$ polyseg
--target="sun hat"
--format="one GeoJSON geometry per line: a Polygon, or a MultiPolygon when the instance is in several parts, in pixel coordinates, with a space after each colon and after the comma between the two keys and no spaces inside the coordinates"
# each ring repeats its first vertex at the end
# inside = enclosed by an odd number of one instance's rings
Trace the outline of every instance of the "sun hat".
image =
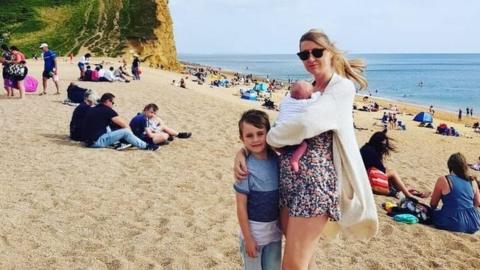
{"type": "Polygon", "coordinates": [[[48,44],[46,43],[42,43],[39,48],[48,47],[48,44]]]}

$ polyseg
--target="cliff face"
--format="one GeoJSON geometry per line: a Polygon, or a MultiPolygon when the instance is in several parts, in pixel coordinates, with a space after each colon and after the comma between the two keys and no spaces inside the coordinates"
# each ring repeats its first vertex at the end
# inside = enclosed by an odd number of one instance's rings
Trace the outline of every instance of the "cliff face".
{"type": "Polygon", "coordinates": [[[152,67],[160,67],[171,70],[178,70],[182,67],[177,60],[173,32],[172,21],[168,7],[168,0],[54,0],[54,5],[49,1],[27,0],[0,0],[5,2],[5,8],[0,8],[0,16],[2,20],[0,24],[0,36],[8,36],[7,42],[18,47],[29,55],[38,52],[38,44],[46,42],[61,55],[65,55],[71,52],[75,54],[79,53],[92,52],[94,56],[124,57],[128,60],[132,60],[134,54],[138,54],[142,60],[152,67]]]}
{"type": "Polygon", "coordinates": [[[154,25],[153,32],[149,38],[130,37],[126,36],[127,40],[126,44],[127,46],[126,52],[136,51],[144,60],[154,67],[161,67],[173,70],[178,70],[182,67],[177,60],[176,55],[176,50],[173,32],[173,23],[168,8],[168,0],[155,0],[155,17],[151,20],[156,19],[156,23],[154,25]]]}

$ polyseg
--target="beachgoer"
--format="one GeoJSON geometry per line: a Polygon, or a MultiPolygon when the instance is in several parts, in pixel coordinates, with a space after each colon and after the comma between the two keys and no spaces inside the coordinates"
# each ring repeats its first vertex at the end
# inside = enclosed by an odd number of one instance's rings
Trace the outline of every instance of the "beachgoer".
{"type": "Polygon", "coordinates": [[[462,111],[463,110],[459,109],[458,116],[458,120],[461,121],[462,117],[462,111]]]}
{"type": "Polygon", "coordinates": [[[170,127],[166,126],[163,120],[156,116],[159,107],[155,104],[151,103],[144,107],[143,113],[138,113],[130,122],[130,127],[133,133],[138,137],[148,143],[155,144],[167,144],[176,137],[184,139],[191,137],[192,133],[190,132],[178,132],[170,127]]]}
{"type": "Polygon", "coordinates": [[[113,73],[115,80],[122,81],[127,83],[131,81],[129,80],[128,80],[126,76],[131,76],[125,72],[121,66],[119,66],[113,73]]]}
{"type": "MultiPolygon", "coordinates": [[[[297,116],[303,112],[312,102],[311,97],[313,93],[313,88],[312,84],[305,81],[298,81],[292,85],[290,95],[285,96],[282,100],[279,106],[279,113],[275,122],[275,126],[280,125],[289,120],[297,116]]],[[[307,142],[303,140],[298,146],[292,147],[287,147],[286,151],[294,151],[291,155],[290,164],[292,167],[293,171],[298,172],[299,170],[299,161],[302,156],[305,152],[307,147],[307,142]]]]}
{"type": "Polygon", "coordinates": [[[83,133],[83,123],[87,113],[89,109],[90,109],[97,104],[98,96],[93,90],[86,90],[84,97],[84,102],[80,103],[75,109],[72,116],[70,123],[70,139],[77,141],[84,141],[82,137],[83,133]]]}
{"type": "Polygon", "coordinates": [[[68,55],[68,56],[70,63],[71,64],[72,64],[74,55],[71,51],[68,55]]]}
{"type": "Polygon", "coordinates": [[[83,79],[85,81],[92,81],[93,70],[92,72],[91,67],[90,65],[87,65],[86,68],[83,79]]]}
{"type": "Polygon", "coordinates": [[[128,123],[115,112],[112,108],[114,105],[114,95],[110,93],[104,93],[102,96],[98,105],[88,110],[83,125],[83,135],[82,135],[87,147],[98,148],[104,148],[113,145],[123,139],[132,145],[145,150],[154,150],[158,149],[158,146],[153,144],[148,144],[134,135],[130,129],[128,123]],[[117,129],[113,131],[112,127],[117,129]],[[113,124],[116,126],[109,126],[113,124]]]}
{"type": "Polygon", "coordinates": [[[133,79],[136,80],[140,80],[140,74],[141,72],[139,67],[140,63],[140,61],[139,56],[135,54],[134,57],[134,59],[132,63],[132,69],[133,79]]]}
{"type": "MultiPolygon", "coordinates": [[[[469,167],[473,169],[473,170],[480,171],[480,157],[479,157],[477,162],[472,164],[469,164],[469,167]]],[[[478,126],[477,127],[478,129],[478,126]]]]}
{"type": "MultiPolygon", "coordinates": [[[[367,239],[374,236],[378,227],[378,219],[372,193],[368,185],[368,178],[363,166],[354,132],[352,111],[355,88],[352,80],[358,83],[361,89],[366,88],[367,82],[361,73],[365,66],[361,60],[347,60],[343,53],[336,47],[322,31],[313,29],[303,35],[300,40],[300,51],[297,55],[303,62],[305,69],[314,76],[314,91],[321,94],[315,96],[314,102],[298,117],[271,129],[267,136],[268,144],[277,148],[289,145],[296,145],[307,139],[307,150],[300,160],[300,170],[296,174],[291,168],[289,160],[292,154],[280,155],[280,177],[279,181],[281,226],[286,238],[283,265],[284,269],[306,269],[315,265],[314,251],[322,233],[330,237],[337,235],[341,229],[345,236],[360,239],[367,239]],[[329,229],[324,231],[327,224],[329,229]]],[[[241,179],[248,175],[248,169],[245,162],[244,149],[237,153],[234,169],[236,178],[241,179]]]]}
{"type": "Polygon", "coordinates": [[[182,78],[181,78],[179,87],[180,86],[182,88],[186,88],[186,83],[184,79],[182,78]]]}
{"type": "MultiPolygon", "coordinates": [[[[15,64],[18,68],[23,70],[22,75],[14,75],[10,74],[10,78],[13,86],[19,89],[20,95],[20,99],[24,98],[25,92],[24,80],[28,72],[28,68],[26,67],[26,63],[24,54],[21,52],[19,50],[16,46],[12,46],[11,45],[10,50],[12,54],[12,59],[10,62],[10,68],[14,66],[15,64]]],[[[13,97],[13,92],[12,95],[13,97]]]]}
{"type": "Polygon", "coordinates": [[[279,212],[278,205],[279,201],[278,178],[278,157],[267,144],[266,135],[270,128],[268,116],[265,112],[257,110],[251,110],[244,112],[238,124],[239,128],[240,138],[249,154],[245,159],[250,173],[245,181],[240,181],[235,183],[237,214],[240,231],[240,249],[244,264],[243,270],[269,269],[280,269],[281,265],[282,234],[279,227],[279,212]]]}
{"type": "Polygon", "coordinates": [[[361,156],[366,170],[369,174],[372,189],[376,194],[391,196],[397,196],[397,192],[402,192],[404,196],[408,197],[417,196],[424,198],[429,196],[429,193],[422,193],[415,190],[409,190],[403,182],[395,169],[385,167],[383,162],[387,156],[389,156],[391,151],[395,151],[395,146],[391,143],[392,139],[386,135],[386,130],[383,131],[375,132],[370,138],[368,142],[360,149],[361,156]],[[371,172],[375,169],[381,171],[385,176],[385,180],[388,181],[388,186],[383,189],[377,189],[375,185],[372,185],[373,180],[372,177],[379,177],[372,175],[380,172],[371,172]]]}
{"type": "Polygon", "coordinates": [[[460,153],[455,153],[450,156],[447,163],[448,168],[450,175],[442,176],[438,178],[434,188],[430,204],[433,209],[436,209],[440,200],[442,201],[442,208],[433,212],[433,223],[437,228],[451,231],[469,233],[473,234],[480,229],[480,211],[478,208],[480,205],[480,195],[479,188],[474,178],[469,175],[468,168],[465,157],[460,153]]]}
{"type": "Polygon", "coordinates": [[[13,96],[13,88],[12,90],[13,83],[8,72],[9,66],[12,59],[12,54],[9,48],[6,44],[2,44],[1,46],[2,52],[2,62],[1,60],[3,67],[2,71],[2,75],[4,82],[4,89],[5,89],[7,93],[7,97],[12,96],[13,96]]]}
{"type": "Polygon", "coordinates": [[[466,107],[466,116],[468,117],[470,115],[470,111],[469,107],[466,107]]]}
{"type": "Polygon", "coordinates": [[[46,95],[47,93],[46,88],[47,90],[47,85],[48,79],[52,78],[54,82],[56,89],[56,94],[60,94],[58,80],[59,82],[58,73],[58,67],[56,58],[57,56],[55,52],[51,50],[49,50],[48,45],[47,43],[43,43],[39,46],[43,53],[44,65],[44,69],[42,74],[43,82],[43,91],[39,94],[42,95],[46,95]]]}
{"type": "Polygon", "coordinates": [[[90,55],[92,54],[88,53],[86,54],[80,58],[79,63],[78,61],[78,65],[80,72],[80,80],[85,80],[84,75],[85,77],[85,70],[86,67],[89,63],[89,58],[92,56],[90,55]]]}

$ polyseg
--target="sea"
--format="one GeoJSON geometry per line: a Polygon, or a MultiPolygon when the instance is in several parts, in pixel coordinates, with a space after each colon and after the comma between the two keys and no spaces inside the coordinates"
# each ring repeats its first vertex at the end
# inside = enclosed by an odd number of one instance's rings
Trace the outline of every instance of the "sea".
{"type": "MultiPolygon", "coordinates": [[[[363,58],[367,65],[365,74],[369,84],[368,88],[359,93],[428,107],[432,105],[436,109],[458,112],[460,108],[464,115],[467,107],[474,109],[474,115],[480,115],[480,54],[350,54],[349,58],[363,58]]],[[[244,74],[252,74],[285,81],[302,79],[311,80],[311,75],[306,72],[302,63],[295,54],[259,54],[255,55],[237,54],[206,55],[194,54],[179,54],[179,60],[211,66],[238,72],[244,74]]]]}

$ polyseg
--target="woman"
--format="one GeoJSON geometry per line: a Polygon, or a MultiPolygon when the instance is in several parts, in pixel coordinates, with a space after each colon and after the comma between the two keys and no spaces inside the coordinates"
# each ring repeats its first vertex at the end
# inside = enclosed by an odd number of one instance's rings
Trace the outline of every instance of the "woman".
{"type": "Polygon", "coordinates": [[[12,59],[12,54],[10,50],[6,44],[2,44],[1,46],[2,52],[2,57],[1,61],[3,66],[2,73],[3,78],[4,82],[4,89],[5,89],[7,93],[7,97],[12,96],[13,96],[12,81],[8,73],[9,65],[12,59]]]}
{"type": "MultiPolygon", "coordinates": [[[[390,153],[391,151],[395,151],[395,147],[391,143],[392,139],[386,135],[387,129],[383,131],[374,133],[369,140],[360,150],[361,155],[366,169],[369,173],[370,179],[372,176],[372,170],[377,170],[384,174],[386,179],[388,182],[388,188],[383,189],[377,188],[377,190],[373,184],[372,187],[374,192],[381,195],[396,196],[398,192],[402,192],[407,197],[416,196],[422,198],[426,198],[431,194],[419,192],[413,189],[409,190],[404,184],[396,170],[391,168],[385,168],[383,161],[390,153]]],[[[371,184],[374,181],[371,178],[371,184]]]]}
{"type": "MultiPolygon", "coordinates": [[[[340,228],[345,236],[360,239],[368,239],[377,232],[378,220],[372,193],[368,186],[368,179],[365,172],[354,133],[352,111],[355,88],[351,80],[355,81],[362,89],[368,85],[362,74],[363,62],[359,60],[348,61],[323,32],[313,29],[303,35],[300,40],[300,51],[297,55],[303,62],[305,68],[314,78],[314,93],[312,97],[315,101],[300,116],[273,128],[268,132],[267,141],[271,146],[279,148],[289,145],[296,145],[306,140],[307,150],[300,160],[300,169],[298,173],[293,172],[289,164],[292,151],[284,151],[280,157],[280,177],[279,182],[280,190],[281,224],[286,240],[283,264],[283,269],[306,269],[314,266],[314,250],[322,232],[330,237],[338,234],[340,228]]],[[[236,156],[235,174],[238,179],[243,178],[248,174],[242,149],[236,156]]]]}
{"type": "Polygon", "coordinates": [[[430,204],[433,209],[436,209],[440,200],[442,200],[443,205],[441,209],[433,212],[433,223],[437,228],[451,231],[469,233],[473,234],[480,229],[480,212],[478,208],[480,205],[480,193],[476,182],[473,177],[469,176],[468,167],[465,157],[460,153],[455,153],[450,156],[447,163],[449,171],[449,175],[439,177],[435,185],[430,204]]]}
{"type": "Polygon", "coordinates": [[[25,65],[26,63],[24,54],[21,52],[19,50],[16,46],[11,46],[12,60],[10,63],[12,65],[17,65],[18,67],[19,68],[24,70],[21,75],[15,76],[10,77],[13,81],[13,86],[14,84],[18,90],[19,88],[20,95],[20,99],[24,98],[25,92],[24,80],[28,72],[28,70],[25,65]]]}
{"type": "Polygon", "coordinates": [[[134,61],[133,59],[131,70],[132,68],[133,79],[136,80],[140,80],[140,67],[139,69],[140,61],[139,56],[135,54],[134,57],[134,61]]]}

